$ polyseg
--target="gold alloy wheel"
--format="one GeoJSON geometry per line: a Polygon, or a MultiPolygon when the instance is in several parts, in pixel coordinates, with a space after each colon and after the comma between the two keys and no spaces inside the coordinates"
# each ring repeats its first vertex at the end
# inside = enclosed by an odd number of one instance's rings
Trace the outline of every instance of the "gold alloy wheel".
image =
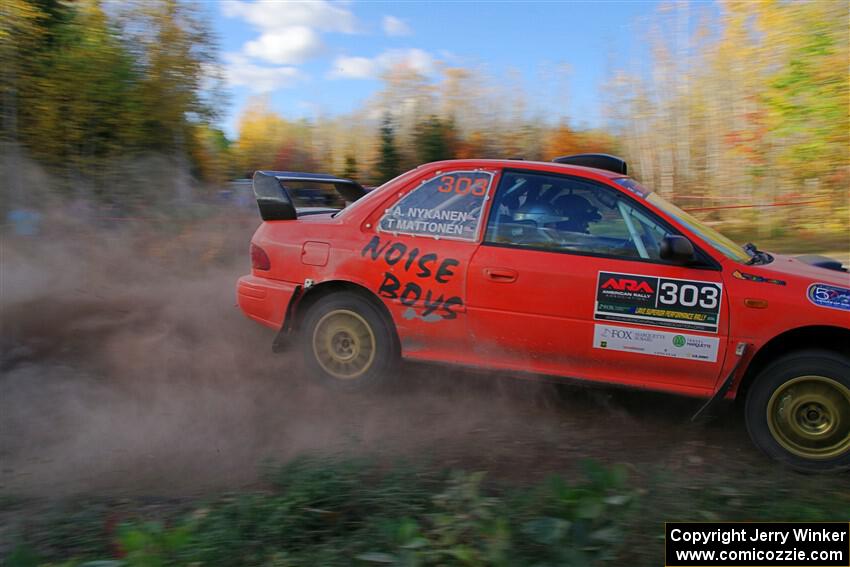
{"type": "Polygon", "coordinates": [[[850,389],[836,381],[827,377],[810,375],[795,378],[785,383],[774,392],[767,404],[767,418],[770,431],[775,440],[784,448],[795,455],[806,459],[819,460],[831,459],[845,454],[850,448],[850,389]]]}
{"type": "Polygon", "coordinates": [[[316,360],[327,373],[338,379],[347,380],[357,378],[370,368],[374,360],[376,341],[372,329],[363,317],[351,310],[339,309],[325,314],[316,324],[313,334],[312,344],[316,360]]]}

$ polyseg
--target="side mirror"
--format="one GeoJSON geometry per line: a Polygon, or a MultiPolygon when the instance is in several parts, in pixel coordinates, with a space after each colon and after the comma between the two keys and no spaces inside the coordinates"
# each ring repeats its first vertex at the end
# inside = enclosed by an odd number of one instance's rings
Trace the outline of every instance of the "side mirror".
{"type": "Polygon", "coordinates": [[[695,251],[691,242],[683,236],[677,235],[668,235],[662,241],[660,245],[660,258],[679,263],[685,263],[693,259],[695,251]]]}

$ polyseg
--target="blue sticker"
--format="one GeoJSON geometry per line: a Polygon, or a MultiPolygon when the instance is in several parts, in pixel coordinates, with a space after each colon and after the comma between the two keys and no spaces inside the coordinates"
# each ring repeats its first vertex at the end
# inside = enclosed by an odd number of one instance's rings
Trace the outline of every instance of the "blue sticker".
{"type": "Polygon", "coordinates": [[[843,288],[832,285],[820,283],[814,283],[809,286],[807,293],[809,300],[816,305],[824,307],[850,311],[850,289],[843,288]]]}

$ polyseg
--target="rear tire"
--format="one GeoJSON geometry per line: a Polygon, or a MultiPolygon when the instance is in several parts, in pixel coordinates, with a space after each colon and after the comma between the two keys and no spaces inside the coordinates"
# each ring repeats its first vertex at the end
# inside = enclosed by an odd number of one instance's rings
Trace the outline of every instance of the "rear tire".
{"type": "Polygon", "coordinates": [[[834,352],[823,350],[806,350],[790,354],[778,359],[765,368],[757,377],[748,392],[745,404],[745,413],[747,428],[754,443],[767,455],[801,472],[820,472],[850,470],[850,359],[834,352]]]}
{"type": "Polygon", "coordinates": [[[301,341],[306,365],[311,373],[328,386],[349,391],[370,390],[385,386],[392,379],[399,355],[395,333],[391,323],[373,302],[359,294],[347,291],[332,293],[318,300],[307,312],[301,326],[301,341]]]}

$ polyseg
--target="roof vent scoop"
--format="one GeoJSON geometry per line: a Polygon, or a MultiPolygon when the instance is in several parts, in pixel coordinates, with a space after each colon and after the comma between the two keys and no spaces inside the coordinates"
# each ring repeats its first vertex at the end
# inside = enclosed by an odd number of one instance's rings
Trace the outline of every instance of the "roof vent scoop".
{"type": "Polygon", "coordinates": [[[562,164],[588,167],[610,171],[624,175],[627,175],[627,165],[626,161],[620,158],[606,154],[589,154],[581,154],[559,157],[554,159],[553,162],[562,164]]]}
{"type": "Polygon", "coordinates": [[[847,268],[843,267],[841,261],[819,255],[802,255],[796,257],[796,259],[807,264],[818,267],[843,272],[848,272],[847,268]]]}

